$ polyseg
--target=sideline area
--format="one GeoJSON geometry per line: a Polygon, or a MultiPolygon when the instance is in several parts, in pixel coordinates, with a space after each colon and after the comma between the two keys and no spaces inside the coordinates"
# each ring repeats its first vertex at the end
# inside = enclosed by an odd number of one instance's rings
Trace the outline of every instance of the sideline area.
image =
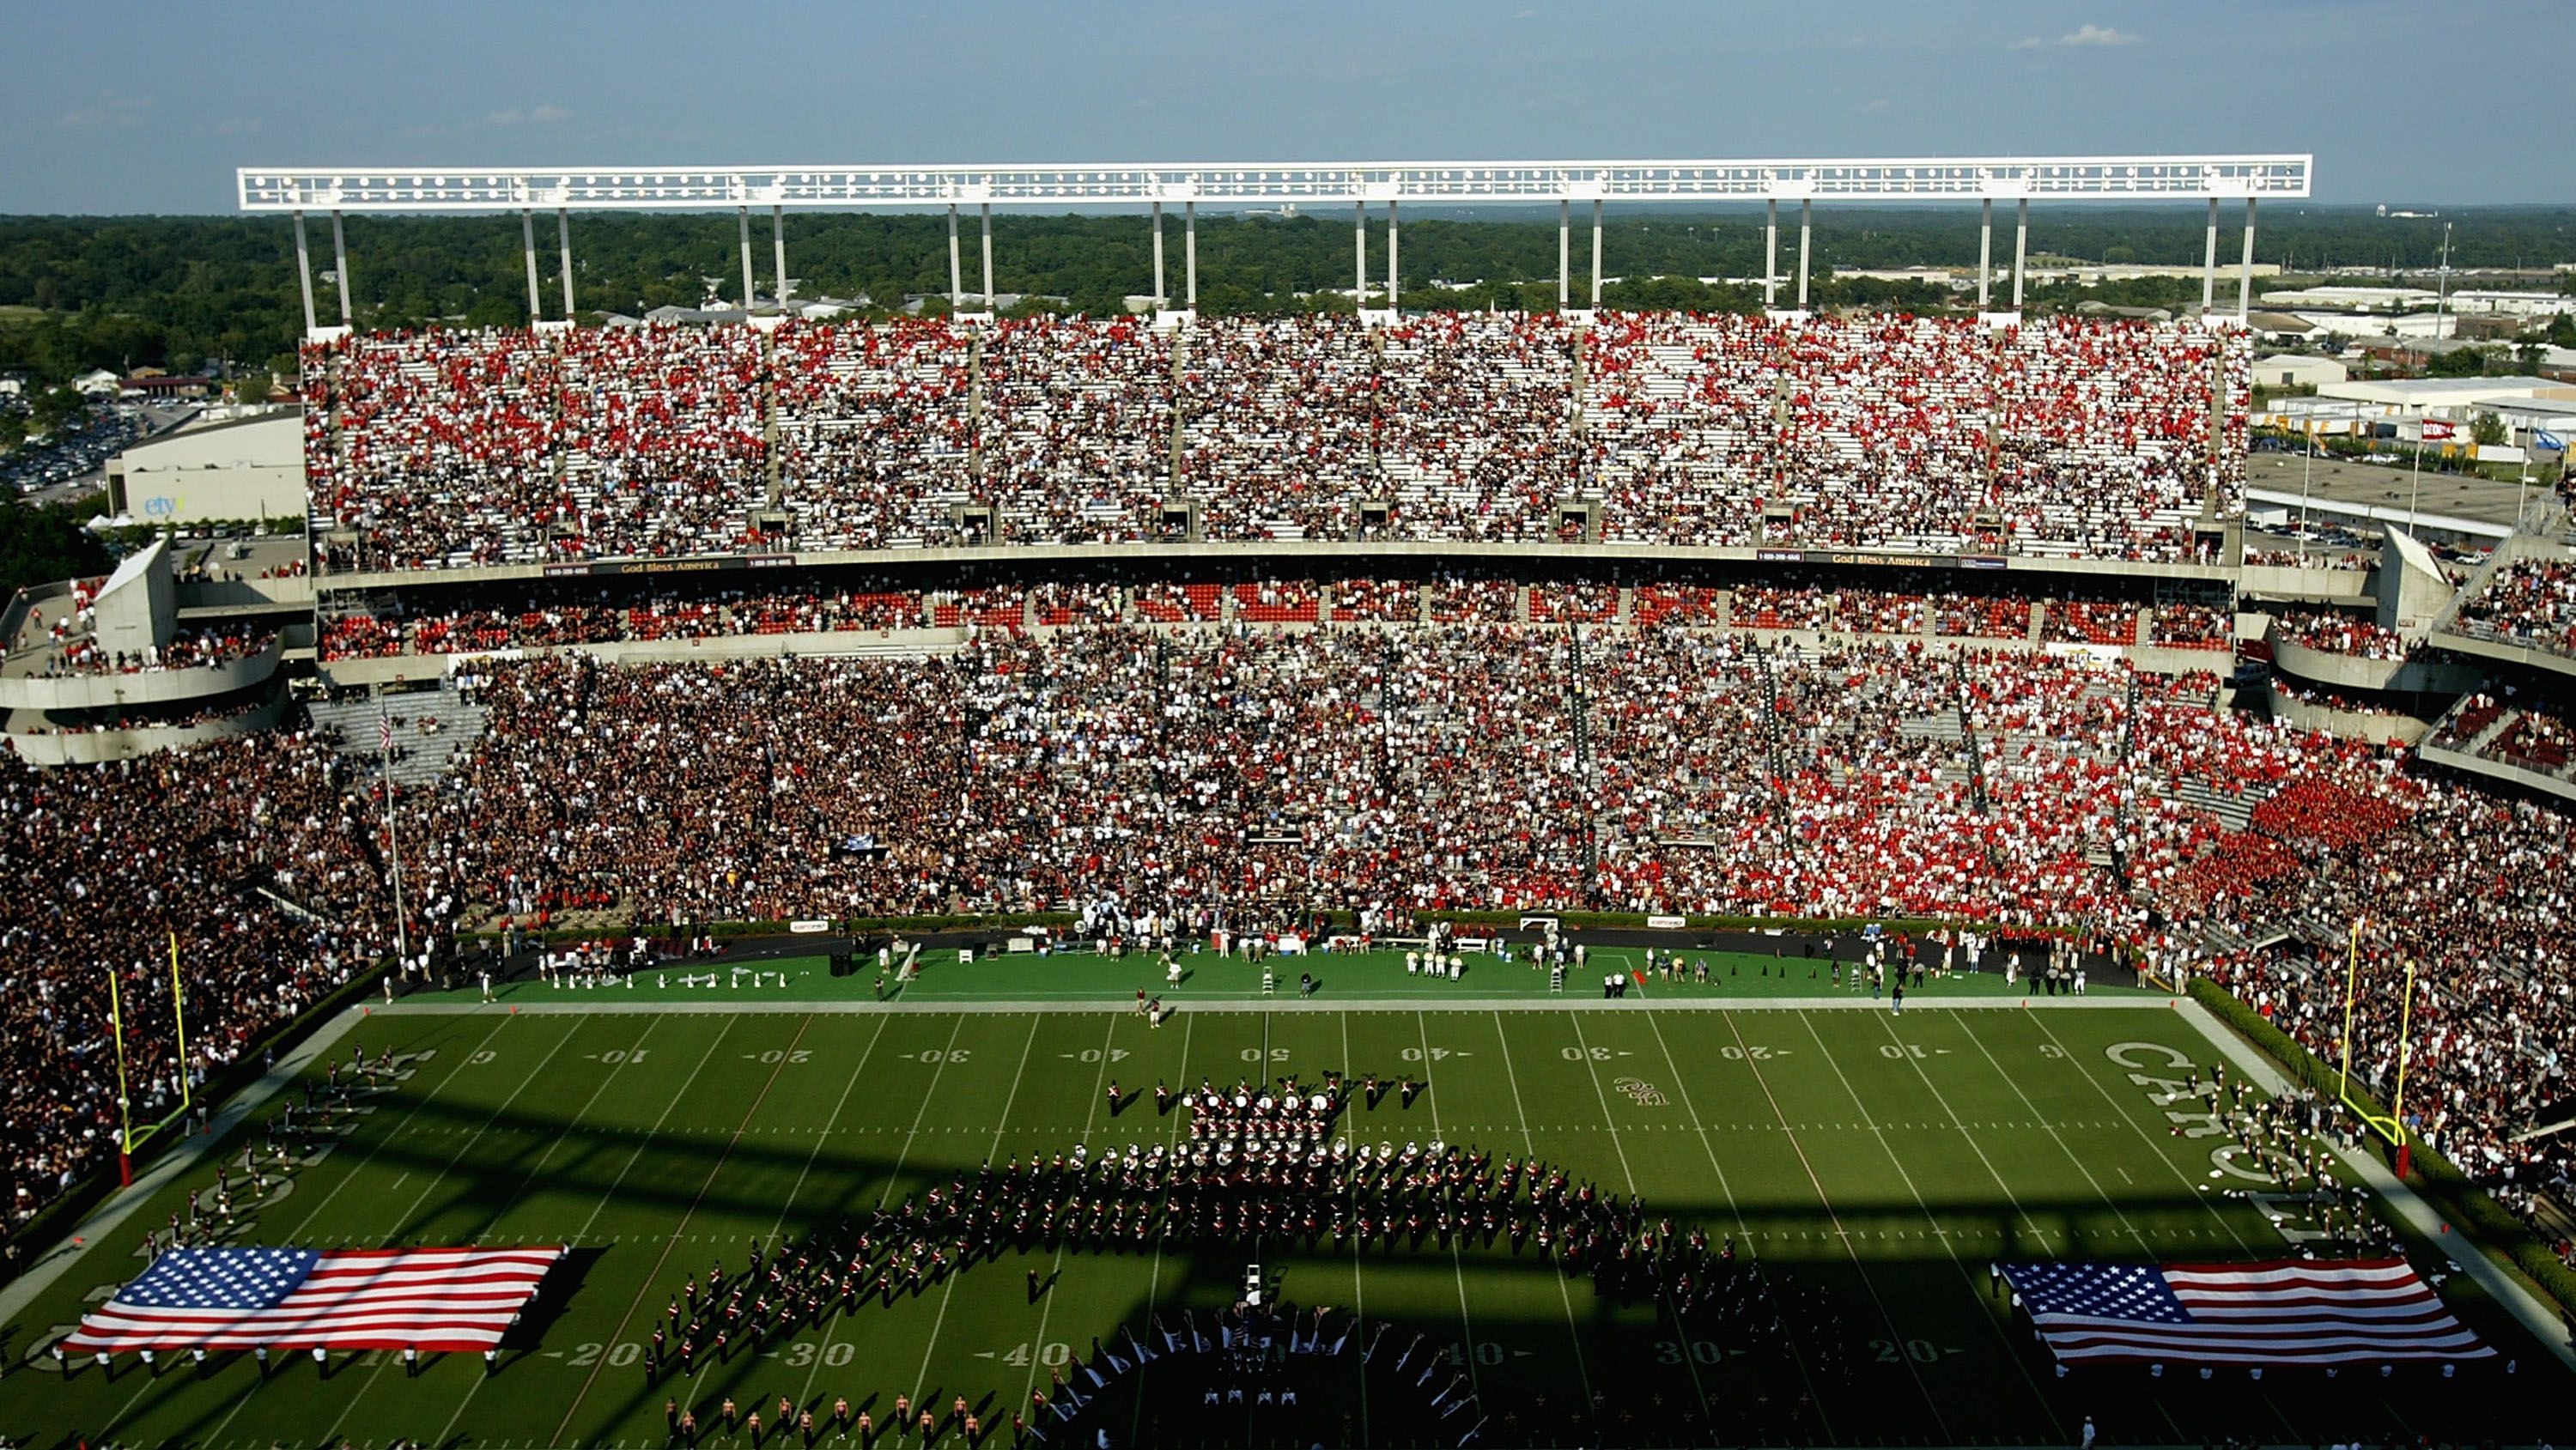
{"type": "MultiPolygon", "coordinates": [[[[1783,937],[1775,955],[1718,949],[1679,951],[1679,975],[1647,970],[1648,950],[1627,946],[1591,948],[1583,967],[1568,966],[1560,987],[1543,968],[1498,955],[1468,952],[1457,978],[1408,971],[1405,952],[1386,950],[1273,956],[1257,963],[1204,951],[1175,954],[1176,981],[1151,953],[994,952],[982,947],[922,947],[912,981],[890,970],[881,981],[874,953],[856,954],[845,974],[835,975],[834,956],[779,954],[757,948],[702,961],[680,961],[592,979],[573,973],[558,983],[542,980],[518,957],[509,976],[491,982],[491,999],[530,1009],[557,1003],[618,1011],[621,1002],[756,1009],[767,1003],[888,1005],[972,1011],[985,1004],[1073,1008],[1088,1004],[1130,1008],[1152,998],[1177,1006],[1254,1003],[1325,1008],[1382,1004],[1479,1008],[1551,1004],[1761,1006],[1891,1006],[1892,995],[1874,994],[1855,963],[1801,954],[1807,943],[1783,937]],[[1622,996],[1605,1003],[1605,977],[1625,979],[1622,996]]],[[[2165,995],[2131,986],[2088,983],[2085,993],[2049,997],[2020,976],[2009,982],[1991,960],[1983,972],[1930,973],[1905,989],[1909,1004],[2016,1005],[2023,1001],[2115,1001],[2133,1005],[2165,995]]],[[[478,978],[454,989],[414,991],[396,1004],[479,1003],[485,998],[478,978]]]]}

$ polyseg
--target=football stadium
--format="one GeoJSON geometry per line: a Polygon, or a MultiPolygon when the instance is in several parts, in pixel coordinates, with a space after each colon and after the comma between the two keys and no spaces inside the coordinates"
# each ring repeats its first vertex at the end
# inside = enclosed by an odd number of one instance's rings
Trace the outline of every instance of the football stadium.
{"type": "MultiPolygon", "coordinates": [[[[2023,159],[239,171],[242,212],[291,216],[303,330],[293,383],[303,531],[225,547],[166,529],[101,573],[19,590],[6,620],[8,867],[0,914],[12,1027],[0,1439],[23,1446],[710,1447],[2545,1444],[2574,1427],[2566,932],[2576,537],[2557,487],[2514,488],[2489,536],[2400,508],[2345,545],[2262,526],[2251,302],[2258,213],[2311,195],[2305,154],[2023,159]],[[371,330],[357,321],[347,217],[479,214],[525,255],[526,323],[371,330]],[[2199,309],[2150,318],[2026,305],[2030,213],[2107,201],[2205,213],[2199,309]],[[1819,209],[1937,204],[1977,218],[1975,294],[1936,314],[1814,305],[1809,235],[1819,209]],[[1760,306],[1711,313],[1604,307],[1604,212],[1721,206],[1760,218],[1760,306]],[[1201,313],[1200,207],[1296,207],[1352,225],[1348,302],[1292,317],[1201,313]],[[600,319],[576,293],[584,215],[730,213],[741,276],[697,316],[600,319]],[[994,209],[1118,208],[1152,236],[1137,306],[1103,317],[998,305],[994,209]],[[820,316],[794,298],[798,214],[896,209],[943,218],[947,293],[906,314],[820,316]],[[1401,270],[1407,209],[1525,206],[1557,243],[1555,307],[1453,309],[1401,270]]],[[[2411,420],[2418,460],[2453,422],[2411,420]]]]}

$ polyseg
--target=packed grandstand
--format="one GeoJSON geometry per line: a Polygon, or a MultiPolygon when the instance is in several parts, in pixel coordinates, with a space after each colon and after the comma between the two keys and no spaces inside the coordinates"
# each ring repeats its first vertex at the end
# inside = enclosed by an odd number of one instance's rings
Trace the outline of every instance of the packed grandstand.
{"type": "Polygon", "coordinates": [[[1177,332],[1141,321],[1034,318],[974,329],[947,321],[356,336],[305,349],[307,468],[323,559],[339,571],[381,572],[732,552],[835,552],[965,544],[1135,544],[1193,529],[1201,540],[1603,541],[1639,545],[2004,549],[2037,556],[2213,562],[2216,545],[2193,525],[2242,517],[2250,352],[2243,338],[2183,325],[2040,319],[1996,332],[1967,319],[1605,315],[1586,328],[1552,315],[1432,314],[1373,329],[1341,317],[1211,321],[1177,332]]]}
{"type": "MultiPolygon", "coordinates": [[[[2243,517],[2249,353],[2240,336],[2185,323],[1630,315],[1429,315],[1368,327],[1347,318],[873,323],[362,335],[306,346],[303,392],[316,569],[351,580],[320,613],[318,663],[408,659],[444,705],[393,696],[394,741],[461,720],[449,765],[400,787],[405,940],[421,962],[479,926],[609,918],[647,936],[714,922],[1069,911],[1107,897],[1199,929],[1510,908],[1786,918],[1941,918],[2116,944],[2167,980],[2208,976],[2332,1061],[2346,1050],[2339,944],[2363,920],[2351,1058],[2366,1084],[2392,1086],[2407,965],[2421,1134],[2520,1211],[2576,1173],[2566,1139],[2516,1137],[2561,1092],[2576,991],[2565,934],[2569,816],[2380,746],[2227,709],[2237,613],[2226,595],[2142,592],[2121,564],[2220,566],[2243,517]],[[1822,569],[1756,558],[1764,546],[2106,563],[2101,573],[1822,569]],[[1619,545],[1578,565],[1335,553],[1379,542],[1619,545]],[[618,582],[528,566],[775,555],[775,572],[618,582]],[[981,542],[1021,548],[928,578],[906,553],[981,542]],[[1159,548],[1182,539],[1268,546],[1231,573],[1159,548]],[[1072,568],[1066,545],[1124,545],[1072,568]]],[[[73,772],[6,766],[8,871],[60,889],[0,897],[8,960],[10,1228],[113,1158],[114,1082],[97,1031],[108,972],[147,977],[174,902],[190,907],[191,1057],[210,1074],[395,944],[377,739],[341,737],[320,718],[278,733],[73,772]]],[[[2454,627],[2570,653],[2567,568],[2523,562],[2481,580],[2454,627]]],[[[2541,701],[2474,697],[2433,738],[2564,771],[2566,728],[2541,701]]],[[[2412,646],[2356,615],[2285,611],[2277,639],[2391,665],[2412,646]]],[[[55,641],[63,671],[166,667],[258,646],[213,634],[165,660],[121,660],[78,645],[77,610],[55,641]]],[[[168,1057],[166,1000],[131,1014],[137,1057],[168,1057]]]]}

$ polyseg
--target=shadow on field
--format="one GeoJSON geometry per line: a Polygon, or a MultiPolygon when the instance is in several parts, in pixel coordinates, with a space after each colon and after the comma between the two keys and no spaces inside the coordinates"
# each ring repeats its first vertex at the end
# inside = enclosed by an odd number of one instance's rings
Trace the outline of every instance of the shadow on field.
{"type": "Polygon", "coordinates": [[[572,1247],[541,1283],[538,1291],[503,1337],[500,1347],[516,1356],[534,1348],[545,1332],[551,1328],[586,1282],[592,1269],[610,1252],[606,1246],[572,1247]]]}

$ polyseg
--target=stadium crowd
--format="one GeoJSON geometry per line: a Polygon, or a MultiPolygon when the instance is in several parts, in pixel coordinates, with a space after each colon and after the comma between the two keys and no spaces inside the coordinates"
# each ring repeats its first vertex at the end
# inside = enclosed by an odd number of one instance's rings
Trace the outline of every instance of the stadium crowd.
{"type": "MultiPolygon", "coordinates": [[[[2405,773],[2401,754],[2213,710],[2216,676],[2157,677],[2084,654],[1930,644],[1919,598],[1883,596],[1858,608],[1915,632],[1805,647],[1737,630],[1425,622],[1310,631],[1231,621],[1195,628],[1093,623],[1115,594],[1071,585],[930,593],[922,611],[973,628],[960,646],[927,656],[603,664],[577,653],[478,664],[473,688],[490,721],[452,776],[405,798],[409,900],[531,923],[585,908],[643,924],[1056,909],[1108,899],[1203,932],[1343,910],[1391,917],[1440,908],[1576,907],[1705,914],[1962,917],[2010,931],[2088,931],[2141,944],[2170,970],[2206,970],[2314,1034],[2334,1028],[2304,949],[2222,950],[2204,930],[2369,912],[2388,944],[2371,969],[2387,1002],[2389,962],[2431,960],[2417,1016],[2445,1034],[2417,1068],[2444,1098],[2427,1116],[2445,1142],[2521,1182],[2563,1177],[2566,1158],[2505,1141],[2516,1115],[2556,1092],[2575,983],[2559,950],[2567,819],[2405,773]],[[1060,627],[1032,633],[1015,623],[1043,611],[1060,627]]],[[[17,1074],[14,1157],[22,1214],[100,1152],[96,1005],[80,999],[105,966],[148,980],[164,900],[222,901],[236,924],[189,948],[233,1000],[207,1043],[247,1042],[383,944],[370,808],[315,739],[285,735],[95,771],[10,776],[19,875],[65,886],[13,899],[0,939],[33,965],[8,997],[37,1070],[17,1074]],[[62,863],[97,860],[102,847],[166,880],[112,897],[62,863]],[[292,900],[333,902],[328,930],[294,925],[249,890],[269,881],[292,900]],[[106,933],[48,932],[51,913],[107,920],[106,933]]],[[[1737,616],[1853,609],[1853,601],[1808,590],[1735,590],[1737,616]]],[[[1243,584],[1233,603],[1297,614],[1361,587],[1243,584]]],[[[1631,609],[1686,618],[1706,602],[1682,586],[1646,586],[1631,609]]],[[[724,627],[816,607],[749,594],[723,604],[724,627]]],[[[2375,1010],[2356,1023],[2366,1062],[2384,1061],[2394,1020],[2375,1010]]],[[[1224,594],[1213,583],[1169,590],[1176,610],[1207,620],[1224,594]]],[[[1598,620],[1601,603],[1578,590],[1548,592],[1549,612],[1598,620]]],[[[2565,730],[2543,713],[2520,750],[2559,749],[2565,730]]],[[[1946,601],[1933,618],[2001,619],[1979,601],[1946,601]]],[[[1491,600],[1490,585],[1439,584],[1434,600],[1491,600]]]]}
{"type": "Polygon", "coordinates": [[[1205,539],[1584,540],[1705,545],[1773,542],[2207,561],[2213,545],[2193,521],[2242,516],[2242,450],[2210,447],[2244,432],[2246,350],[2194,325],[2039,320],[1996,334],[1968,321],[1905,317],[1774,319],[1673,313],[1605,314],[1584,328],[1555,315],[1439,313],[1369,329],[1345,318],[1205,320],[1176,335],[1137,319],[1027,318],[969,331],[935,318],[871,324],[432,331],[309,344],[304,355],[308,471],[320,554],[329,569],[413,569],[673,554],[886,548],[971,543],[1148,543],[1197,526],[1205,539]]]}
{"type": "Polygon", "coordinates": [[[2565,655],[2576,654],[2576,563],[2544,557],[2526,557],[2511,561],[2491,575],[2482,591],[2464,602],[2458,613],[2459,627],[2468,632],[2565,655]]]}
{"type": "Polygon", "coordinates": [[[386,877],[364,825],[370,811],[330,744],[307,733],[270,733],[94,768],[36,771],[12,757],[0,761],[0,869],[23,886],[0,895],[0,1014],[6,1025],[5,1071],[0,1072],[0,1150],[5,1150],[9,1235],[82,1175],[115,1163],[119,1142],[116,1051],[110,1028],[109,978],[123,1010],[125,1058],[136,1066],[130,1113],[138,1130],[178,1111],[185,1086],[200,1086],[258,1048],[265,1036],[391,950],[392,915],[384,900],[386,877]],[[170,995],[174,948],[186,995],[186,1085],[180,1079],[176,1017],[170,995]]]}

